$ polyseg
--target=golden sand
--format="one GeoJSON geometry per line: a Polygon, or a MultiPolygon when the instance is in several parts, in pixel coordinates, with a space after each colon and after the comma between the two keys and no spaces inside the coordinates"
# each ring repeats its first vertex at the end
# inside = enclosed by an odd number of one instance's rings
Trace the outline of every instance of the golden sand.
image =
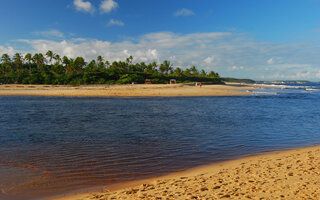
{"type": "Polygon", "coordinates": [[[309,199],[320,200],[320,146],[277,152],[262,155],[252,156],[240,159],[193,169],[157,178],[138,181],[111,188],[106,188],[104,192],[100,192],[74,195],[53,199],[57,200],[88,200],[97,199],[101,200],[110,199],[128,200],[143,199],[244,199],[267,199],[271,200],[278,199],[309,199]]]}
{"type": "Polygon", "coordinates": [[[84,85],[78,86],[34,85],[0,85],[0,95],[20,95],[43,96],[67,96],[90,97],[148,97],[157,96],[161,97],[180,96],[219,96],[242,95],[249,95],[250,93],[245,91],[256,88],[254,86],[232,85],[203,85],[202,87],[184,84],[174,84],[170,85],[166,84],[152,84],[148,85],[144,84],[128,85],[84,85]],[[239,90],[245,90],[243,91],[237,91],[239,90]]]}

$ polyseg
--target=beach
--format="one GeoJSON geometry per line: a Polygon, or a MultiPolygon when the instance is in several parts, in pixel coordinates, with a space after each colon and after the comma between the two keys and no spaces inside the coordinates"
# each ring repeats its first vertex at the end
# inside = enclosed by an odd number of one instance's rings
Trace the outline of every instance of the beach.
{"type": "Polygon", "coordinates": [[[182,96],[227,96],[250,95],[250,93],[245,91],[256,88],[255,86],[239,85],[240,84],[230,85],[204,85],[200,87],[193,84],[145,84],[123,85],[81,85],[77,86],[63,85],[19,85],[12,84],[10,85],[0,85],[0,95],[19,96],[59,96],[82,97],[159,97],[182,96]]]}
{"type": "Polygon", "coordinates": [[[97,199],[101,200],[108,199],[206,199],[306,199],[313,199],[315,200],[320,198],[320,145],[311,147],[275,152],[259,155],[251,156],[235,160],[219,163],[171,174],[166,176],[132,182],[105,188],[104,191],[73,195],[56,198],[52,198],[49,200],[82,200],[97,199]]]}

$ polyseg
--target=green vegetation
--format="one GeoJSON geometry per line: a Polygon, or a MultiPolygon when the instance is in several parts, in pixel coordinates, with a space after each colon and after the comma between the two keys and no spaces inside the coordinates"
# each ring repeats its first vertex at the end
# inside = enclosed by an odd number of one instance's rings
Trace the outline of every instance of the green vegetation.
{"type": "Polygon", "coordinates": [[[249,79],[240,79],[227,77],[223,77],[222,79],[221,77],[221,81],[225,82],[238,83],[255,83],[256,81],[249,79]]]}
{"type": "Polygon", "coordinates": [[[40,53],[33,54],[28,53],[23,57],[20,53],[16,53],[11,59],[7,54],[3,54],[1,58],[0,71],[0,83],[11,84],[70,84],[74,85],[81,84],[125,84],[134,82],[139,83],[144,83],[146,79],[150,79],[154,83],[168,83],[170,79],[176,79],[177,82],[199,82],[222,83],[218,73],[212,71],[208,73],[203,70],[199,72],[195,66],[193,66],[184,70],[178,67],[177,68],[173,68],[170,62],[165,60],[164,62],[159,65],[155,62],[147,64],[143,62],[139,63],[132,63],[133,57],[131,56],[124,61],[117,61],[110,63],[99,56],[94,60],[87,63],[84,58],[80,57],[73,59],[65,56],[61,58],[58,54],[54,54],[52,51],[49,51],[44,55],[40,53]]]}

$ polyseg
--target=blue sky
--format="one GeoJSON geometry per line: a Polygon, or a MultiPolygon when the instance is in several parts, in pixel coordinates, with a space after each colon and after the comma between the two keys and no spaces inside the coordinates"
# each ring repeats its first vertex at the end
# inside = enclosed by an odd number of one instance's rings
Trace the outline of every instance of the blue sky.
{"type": "Polygon", "coordinates": [[[241,78],[250,78],[258,80],[271,80],[298,79],[318,81],[320,77],[320,0],[54,0],[12,0],[1,2],[0,11],[0,54],[7,53],[12,55],[16,52],[40,52],[44,53],[48,50],[71,57],[82,56],[89,60],[101,55],[109,61],[124,59],[130,55],[134,57],[134,62],[161,62],[166,59],[171,61],[175,67],[189,67],[194,64],[200,69],[217,71],[223,76],[229,76],[241,78]]]}

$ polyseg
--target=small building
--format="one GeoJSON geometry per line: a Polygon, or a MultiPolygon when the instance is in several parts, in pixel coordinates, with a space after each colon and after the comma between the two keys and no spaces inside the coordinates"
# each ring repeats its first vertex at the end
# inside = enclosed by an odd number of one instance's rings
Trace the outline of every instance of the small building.
{"type": "Polygon", "coordinates": [[[145,84],[152,84],[152,83],[151,79],[145,79],[145,84]]]}
{"type": "Polygon", "coordinates": [[[170,84],[176,84],[176,79],[170,79],[170,84]]]}

